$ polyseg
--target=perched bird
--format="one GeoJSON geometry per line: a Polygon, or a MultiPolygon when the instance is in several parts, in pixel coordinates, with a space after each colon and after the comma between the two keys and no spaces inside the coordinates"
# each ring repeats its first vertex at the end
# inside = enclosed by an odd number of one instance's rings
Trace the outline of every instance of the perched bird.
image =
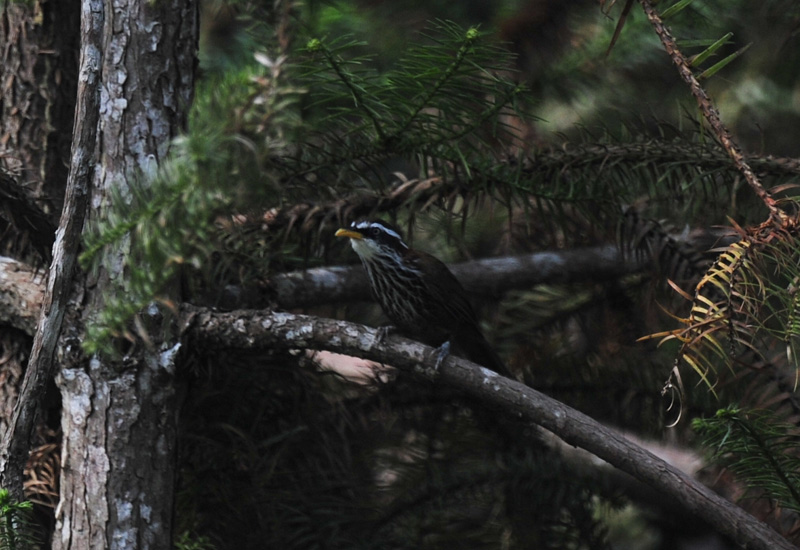
{"type": "Polygon", "coordinates": [[[386,221],[354,221],[349,228],[338,229],[335,236],[349,238],[353,249],[359,256],[368,274],[373,295],[393,324],[404,334],[428,345],[440,347],[439,363],[450,352],[493,370],[499,374],[512,378],[509,370],[482,334],[477,317],[462,286],[444,263],[431,255],[411,249],[404,241],[399,231],[386,221]]]}

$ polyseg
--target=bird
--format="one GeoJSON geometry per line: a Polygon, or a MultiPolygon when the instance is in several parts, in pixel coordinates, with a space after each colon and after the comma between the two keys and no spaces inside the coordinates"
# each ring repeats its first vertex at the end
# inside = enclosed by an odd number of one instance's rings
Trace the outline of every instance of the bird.
{"type": "Polygon", "coordinates": [[[400,231],[391,224],[382,220],[361,220],[352,222],[349,228],[338,229],[334,236],[349,238],[353,249],[359,257],[367,273],[373,296],[389,319],[400,332],[407,336],[438,349],[437,367],[451,352],[509,378],[514,378],[508,368],[483,335],[478,318],[468,299],[466,291],[445,264],[432,255],[410,248],[405,242],[400,231]]]}

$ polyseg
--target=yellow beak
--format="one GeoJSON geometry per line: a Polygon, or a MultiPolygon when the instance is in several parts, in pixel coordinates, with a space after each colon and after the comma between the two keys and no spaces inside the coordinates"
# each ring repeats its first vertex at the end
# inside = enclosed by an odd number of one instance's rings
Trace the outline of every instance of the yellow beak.
{"type": "Polygon", "coordinates": [[[341,228],[336,231],[335,236],[338,237],[346,237],[359,240],[363,239],[365,237],[361,233],[348,229],[341,228]]]}

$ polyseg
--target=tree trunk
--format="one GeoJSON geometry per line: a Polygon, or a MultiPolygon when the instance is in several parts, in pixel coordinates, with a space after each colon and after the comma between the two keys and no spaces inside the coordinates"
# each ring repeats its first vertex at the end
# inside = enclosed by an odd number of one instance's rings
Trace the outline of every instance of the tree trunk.
{"type": "Polygon", "coordinates": [[[32,2],[3,2],[0,15],[0,81],[2,88],[0,95],[0,152],[7,150],[7,155],[0,154],[0,166],[10,172],[18,175],[30,194],[42,209],[55,220],[60,212],[67,175],[71,128],[74,114],[77,71],[77,51],[79,43],[79,0],[36,0],[32,2]]]}
{"type": "MultiPolygon", "coordinates": [[[[155,335],[148,345],[138,344],[119,359],[100,357],[69,359],[69,354],[56,378],[63,400],[62,424],[63,436],[61,493],[53,549],[118,548],[171,548],[178,401],[175,386],[176,336],[156,337],[165,333],[161,315],[153,308],[147,320],[155,335]]],[[[97,132],[97,162],[90,194],[89,218],[102,216],[112,197],[128,196],[129,177],[142,172],[150,173],[165,157],[171,140],[184,125],[192,97],[197,39],[197,4],[192,0],[104,0],[103,8],[100,117],[97,132]]],[[[103,293],[122,281],[124,249],[119,251],[93,278],[85,280],[83,291],[73,301],[77,312],[80,304],[88,304],[81,316],[86,319],[103,306],[103,293]]],[[[72,335],[73,324],[62,331],[62,352],[79,345],[80,334],[72,335]]],[[[93,17],[91,0],[85,0],[84,17],[93,17]]]]}
{"type": "MultiPolygon", "coordinates": [[[[49,257],[55,234],[55,226],[61,207],[69,162],[69,150],[75,103],[77,72],[77,51],[79,40],[79,0],[38,0],[30,2],[0,2],[0,254],[31,260],[36,267],[41,267],[41,260],[49,257]]],[[[19,388],[30,348],[30,337],[2,326],[0,335],[0,441],[6,433],[19,392],[19,388]]],[[[12,278],[0,277],[6,283],[14,284],[18,278],[5,270],[12,278]]],[[[19,318],[8,324],[20,329],[18,321],[31,321],[19,318]]]]}

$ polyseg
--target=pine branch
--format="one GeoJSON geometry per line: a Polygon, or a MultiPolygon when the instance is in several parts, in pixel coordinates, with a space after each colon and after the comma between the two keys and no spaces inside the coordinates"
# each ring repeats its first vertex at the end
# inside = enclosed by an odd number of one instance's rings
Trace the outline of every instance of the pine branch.
{"type": "Polygon", "coordinates": [[[792,545],[770,528],[686,475],[645,450],[579,412],[526,386],[502,377],[469,362],[452,356],[447,358],[437,371],[434,367],[436,360],[435,350],[412,341],[395,337],[385,338],[376,344],[377,330],[345,322],[285,313],[245,310],[223,313],[185,306],[182,310],[182,332],[193,344],[207,348],[230,348],[259,350],[276,349],[320,349],[362,357],[387,364],[462,392],[508,414],[537,424],[549,430],[569,444],[583,448],[676,500],[743,547],[761,550],[792,549],[792,545]]]}
{"type": "Polygon", "coordinates": [[[640,0],[641,5],[659,37],[667,53],[671,58],[683,80],[687,83],[705,119],[711,127],[715,135],[755,193],[769,209],[771,219],[776,226],[780,226],[784,216],[776,202],[765,189],[746,161],[741,150],[720,118],[719,114],[705,91],[696,78],[687,59],[678,48],[674,38],[649,0],[640,0]]]}
{"type": "Polygon", "coordinates": [[[340,182],[344,176],[363,183],[377,184],[380,180],[379,161],[400,157],[411,162],[430,163],[422,170],[445,177],[452,173],[451,159],[468,166],[489,149],[477,133],[478,128],[489,127],[497,134],[512,134],[496,117],[500,112],[518,112],[516,104],[522,88],[505,76],[512,64],[507,51],[487,44],[475,29],[463,30],[453,23],[437,22],[427,45],[412,49],[399,61],[397,69],[379,77],[359,64],[359,60],[344,61],[343,52],[350,44],[329,46],[316,39],[306,48],[313,54],[320,54],[326,64],[306,63],[306,74],[300,77],[313,107],[327,107],[322,130],[300,147],[296,157],[282,159],[290,178],[312,176],[340,182]]]}
{"type": "Polygon", "coordinates": [[[7,550],[25,550],[38,547],[39,542],[31,516],[33,507],[30,501],[15,501],[7,489],[0,489],[0,548],[7,550]]]}
{"type": "Polygon", "coordinates": [[[372,106],[373,100],[365,93],[366,91],[362,86],[346,68],[346,63],[342,58],[337,55],[321,41],[317,39],[313,39],[308,43],[307,50],[312,53],[321,52],[330,67],[339,78],[340,82],[345,85],[352,95],[356,105],[366,113],[380,141],[384,141],[386,137],[383,128],[383,123],[382,118],[372,106]]]}
{"type": "MultiPolygon", "coordinates": [[[[633,143],[569,143],[558,149],[545,149],[534,152],[522,161],[520,184],[533,179],[545,179],[555,175],[584,170],[596,177],[598,168],[609,171],[627,163],[640,168],[646,163],[659,173],[677,167],[683,167],[688,178],[734,169],[731,159],[718,147],[700,143],[688,143],[654,139],[633,143]]],[[[438,176],[422,179],[400,179],[385,191],[370,193],[356,193],[330,201],[309,201],[271,210],[261,215],[244,214],[237,217],[237,224],[244,228],[251,227],[272,233],[283,234],[288,230],[314,231],[326,223],[359,218],[386,212],[392,212],[404,207],[417,209],[433,203],[432,198],[440,198],[445,204],[455,192],[468,199],[470,194],[469,187],[453,179],[446,180],[438,176]]],[[[781,179],[800,176],[800,163],[797,159],[756,156],[750,155],[746,160],[762,175],[781,179]]],[[[510,166],[518,162],[506,160],[510,166]]],[[[500,181],[495,181],[498,186],[504,186],[500,181]]],[[[501,189],[501,193],[512,190],[501,189]]]]}
{"type": "Polygon", "coordinates": [[[477,29],[471,28],[464,35],[463,42],[459,48],[453,60],[433,85],[428,88],[421,97],[416,100],[416,106],[414,106],[404,122],[403,120],[397,129],[394,133],[394,137],[399,137],[410,128],[412,124],[418,116],[431,102],[440,92],[445,85],[455,74],[461,64],[465,62],[470,48],[479,36],[477,29]]]}
{"type": "Polygon", "coordinates": [[[769,412],[744,411],[732,408],[719,410],[714,418],[696,420],[692,426],[704,436],[704,445],[713,451],[713,459],[729,467],[750,487],[764,489],[770,497],[778,500],[781,508],[788,508],[800,513],[800,459],[798,455],[799,448],[796,442],[796,426],[778,422],[769,412]]]}
{"type": "MultiPolygon", "coordinates": [[[[648,139],[642,142],[622,143],[566,143],[562,148],[545,150],[534,153],[531,159],[531,166],[526,170],[557,170],[572,166],[613,166],[620,162],[634,162],[639,163],[646,161],[656,165],[666,165],[685,164],[698,171],[711,171],[737,167],[730,157],[716,146],[705,143],[686,143],[656,139],[648,139]]],[[[759,175],[788,178],[800,176],[800,160],[794,158],[751,155],[747,155],[745,160],[759,175]]]]}

